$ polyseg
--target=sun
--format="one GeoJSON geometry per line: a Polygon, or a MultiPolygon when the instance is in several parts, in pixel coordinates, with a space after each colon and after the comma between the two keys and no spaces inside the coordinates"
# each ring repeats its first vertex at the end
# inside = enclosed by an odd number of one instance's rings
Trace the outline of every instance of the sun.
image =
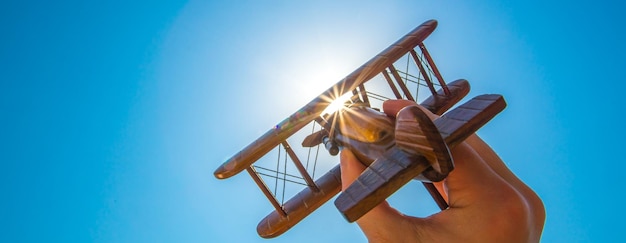
{"type": "Polygon", "coordinates": [[[349,92],[342,95],[336,99],[330,102],[330,103],[322,113],[321,112],[322,116],[333,113],[344,107],[346,102],[352,97],[352,94],[349,92]]]}

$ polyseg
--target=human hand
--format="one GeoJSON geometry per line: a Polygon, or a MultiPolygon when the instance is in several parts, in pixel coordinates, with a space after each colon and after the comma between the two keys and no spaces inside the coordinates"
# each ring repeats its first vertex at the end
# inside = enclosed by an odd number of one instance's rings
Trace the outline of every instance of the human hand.
{"type": "MultiPolygon", "coordinates": [[[[450,151],[455,163],[455,168],[443,182],[434,184],[449,204],[449,208],[425,218],[407,216],[394,209],[385,201],[360,218],[357,223],[370,242],[539,242],[545,219],[545,210],[543,204],[537,195],[511,172],[493,150],[476,135],[473,135],[450,151]]],[[[349,149],[344,149],[341,153],[342,190],[346,189],[366,168],[349,149]]],[[[383,103],[383,109],[387,115],[394,116],[402,108],[409,105],[417,105],[413,102],[404,100],[394,100],[383,103]]],[[[435,115],[421,107],[431,119],[436,119],[435,115]]]]}

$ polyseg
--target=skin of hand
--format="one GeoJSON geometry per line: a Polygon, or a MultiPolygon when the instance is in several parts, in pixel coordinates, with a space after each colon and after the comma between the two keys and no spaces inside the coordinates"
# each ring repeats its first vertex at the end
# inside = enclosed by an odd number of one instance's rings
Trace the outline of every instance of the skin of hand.
{"type": "MultiPolygon", "coordinates": [[[[385,201],[360,218],[357,223],[370,242],[539,242],[545,221],[545,210],[541,198],[511,172],[500,158],[487,144],[474,134],[450,151],[456,167],[443,182],[434,184],[449,204],[449,208],[425,218],[407,216],[394,209],[385,201]]],[[[366,168],[349,149],[344,149],[340,154],[342,190],[346,189],[366,168]]],[[[392,118],[401,109],[409,105],[417,106],[414,102],[405,100],[391,100],[383,103],[383,111],[392,118]]],[[[418,106],[434,120],[436,116],[423,107],[418,106]]]]}

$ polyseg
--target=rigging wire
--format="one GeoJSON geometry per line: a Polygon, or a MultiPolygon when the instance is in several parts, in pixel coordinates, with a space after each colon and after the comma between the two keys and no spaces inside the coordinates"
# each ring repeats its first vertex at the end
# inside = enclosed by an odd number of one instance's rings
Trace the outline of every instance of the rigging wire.
{"type": "MultiPolygon", "coordinates": [[[[428,63],[427,61],[425,64],[422,60],[422,63],[424,63],[427,69],[428,72],[427,72],[430,79],[431,80],[433,80],[432,76],[434,72],[432,69],[432,68],[428,63]]],[[[421,55],[421,59],[425,58],[424,57],[424,53],[422,51],[421,55]]],[[[433,82],[431,83],[435,83],[437,82],[433,82]]]]}
{"type": "MultiPolygon", "coordinates": [[[[309,168],[309,164],[311,152],[312,147],[309,147],[307,156],[306,167],[307,172],[309,168]]],[[[315,131],[315,126],[316,122],[313,122],[311,133],[312,135],[315,131]]]]}
{"type": "Polygon", "coordinates": [[[274,195],[276,198],[277,194],[278,181],[279,171],[280,162],[281,148],[281,144],[278,145],[278,151],[277,164],[276,168],[277,167],[275,172],[276,172],[275,182],[274,195]]]}
{"type": "Polygon", "coordinates": [[[284,171],[285,173],[283,175],[283,187],[282,194],[281,205],[285,204],[284,203],[285,194],[286,188],[286,184],[287,164],[287,157],[289,157],[285,155],[284,164],[284,171]]]}
{"type": "MultiPolygon", "coordinates": [[[[305,186],[309,186],[307,184],[297,181],[289,179],[285,179],[285,181],[286,181],[297,184],[305,186]]],[[[262,172],[257,172],[257,174],[269,177],[271,178],[280,179],[282,180],[282,178],[278,178],[273,176],[274,175],[270,175],[262,172]]],[[[302,178],[297,178],[300,179],[302,178]]]]}
{"type": "Polygon", "coordinates": [[[304,178],[294,175],[287,173],[277,171],[260,166],[256,165],[253,166],[256,167],[254,168],[263,170],[267,172],[276,172],[281,176],[269,175],[266,174],[264,175],[274,178],[282,179],[279,177],[285,175],[290,178],[304,180],[304,178]]]}
{"type": "MultiPolygon", "coordinates": [[[[419,93],[420,83],[421,85],[420,80],[421,72],[418,72],[417,77],[416,95],[417,97],[419,93]]],[[[407,57],[408,59],[408,54],[407,57]]],[[[420,61],[421,63],[421,60],[420,61]]]]}
{"type": "Polygon", "coordinates": [[[379,94],[368,91],[367,90],[368,97],[374,99],[381,101],[389,100],[390,98],[384,96],[379,94]]]}
{"type": "Polygon", "coordinates": [[[408,54],[406,55],[407,59],[406,57],[407,62],[406,63],[405,76],[405,80],[408,80],[409,64],[409,56],[408,54]]]}
{"type": "Polygon", "coordinates": [[[313,168],[312,176],[313,180],[315,180],[315,176],[316,166],[318,159],[320,145],[315,146],[317,147],[315,157],[313,168]]]}

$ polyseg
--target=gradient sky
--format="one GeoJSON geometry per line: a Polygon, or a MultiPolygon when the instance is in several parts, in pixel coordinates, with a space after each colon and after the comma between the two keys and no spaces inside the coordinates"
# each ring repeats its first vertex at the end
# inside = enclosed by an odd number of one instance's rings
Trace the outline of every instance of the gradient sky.
{"type": "MultiPolygon", "coordinates": [[[[468,97],[486,93],[501,93],[509,103],[507,109],[478,132],[494,148],[513,171],[542,197],[548,213],[542,242],[617,242],[625,240],[619,221],[626,216],[619,203],[622,197],[624,159],[620,156],[625,132],[620,118],[625,104],[623,75],[626,53],[624,6],[616,1],[346,1],[244,1],[219,3],[208,1],[113,1],[9,1],[0,8],[0,188],[0,242],[262,242],[256,233],[257,222],[273,209],[246,174],[221,181],[212,176],[216,167],[261,134],[425,20],[438,19],[439,27],[425,42],[446,79],[468,78],[473,88],[468,97]]],[[[357,226],[346,222],[330,202],[273,242],[365,242],[357,226]]],[[[391,198],[392,204],[408,214],[423,216],[433,212],[433,204],[417,183],[410,183],[391,198]]]]}

